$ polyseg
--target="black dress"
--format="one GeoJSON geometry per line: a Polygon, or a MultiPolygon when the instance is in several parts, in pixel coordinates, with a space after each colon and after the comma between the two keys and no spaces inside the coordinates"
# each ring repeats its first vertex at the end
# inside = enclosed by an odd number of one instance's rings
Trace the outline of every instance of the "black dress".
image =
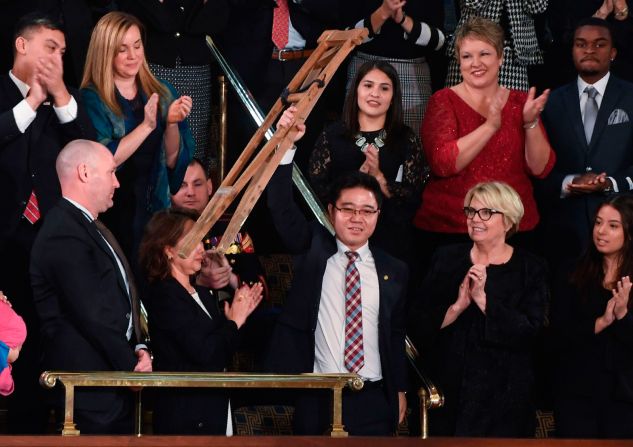
{"type": "Polygon", "coordinates": [[[430,428],[433,435],[512,437],[533,437],[535,428],[535,409],[532,396],[534,379],[532,353],[532,345],[543,323],[546,297],[546,273],[542,260],[516,247],[508,263],[488,266],[485,290],[487,298],[486,315],[473,303],[451,324],[440,330],[446,311],[456,300],[459,287],[468,270],[473,264],[470,258],[471,243],[440,247],[432,260],[431,268],[411,309],[408,335],[420,350],[431,377],[445,394],[445,406],[431,413],[430,428]]]}
{"type": "Polygon", "coordinates": [[[589,288],[583,293],[568,283],[569,275],[564,275],[554,288],[552,294],[551,323],[553,331],[555,352],[554,379],[555,415],[557,436],[580,438],[633,438],[633,313],[629,311],[623,319],[617,320],[598,334],[594,333],[596,319],[604,314],[608,300],[612,297],[612,292],[599,286],[589,288]]]}
{"type": "MultiPolygon", "coordinates": [[[[424,159],[419,140],[410,128],[405,126],[400,135],[386,136],[384,147],[379,149],[379,163],[386,180],[392,197],[384,200],[376,229],[372,238],[372,242],[394,256],[407,261],[412,227],[411,221],[414,213],[418,206],[424,179],[424,159]]],[[[311,155],[308,174],[310,182],[321,201],[327,204],[330,185],[344,173],[358,170],[364,162],[366,158],[360,147],[356,145],[356,138],[348,134],[342,122],[336,122],[326,127],[319,137],[311,155]]],[[[360,132],[367,142],[372,142],[379,132],[360,132]]]]}
{"type": "MultiPolygon", "coordinates": [[[[206,288],[196,287],[200,299],[210,315],[206,314],[182,285],[172,278],[150,284],[147,304],[155,371],[194,372],[222,372],[228,364],[237,342],[238,330],[234,322],[227,320],[219,309],[217,301],[206,288]]],[[[216,389],[178,388],[159,390],[155,403],[153,419],[154,432],[162,434],[179,434],[222,435],[226,433],[228,402],[228,396],[225,391],[216,389]]]]}

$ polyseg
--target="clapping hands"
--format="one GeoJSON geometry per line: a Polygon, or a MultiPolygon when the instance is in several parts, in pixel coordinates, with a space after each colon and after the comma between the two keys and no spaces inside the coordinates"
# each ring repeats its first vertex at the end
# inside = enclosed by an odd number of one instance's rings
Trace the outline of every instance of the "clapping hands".
{"type": "Polygon", "coordinates": [[[510,92],[507,88],[500,87],[494,95],[488,101],[488,111],[486,123],[490,124],[497,131],[501,126],[501,116],[503,108],[505,105],[509,96],[510,92]]]}
{"type": "Polygon", "coordinates": [[[30,88],[27,96],[27,100],[32,109],[36,110],[46,98],[50,94],[53,98],[55,105],[59,107],[67,105],[70,100],[70,95],[63,81],[63,66],[61,54],[53,54],[44,57],[40,57],[35,63],[31,78],[27,81],[30,88]]]}
{"type": "Polygon", "coordinates": [[[536,97],[536,87],[531,87],[528,93],[528,97],[525,103],[522,111],[524,124],[528,126],[535,122],[538,119],[546,104],[550,93],[550,89],[546,89],[540,96],[536,97]]]}
{"type": "Polygon", "coordinates": [[[377,148],[373,144],[369,144],[366,148],[365,153],[366,159],[364,163],[360,166],[359,170],[364,173],[368,174],[375,177],[382,175],[379,164],[379,153],[377,148]]]}
{"type": "Polygon", "coordinates": [[[475,264],[469,269],[460,285],[457,299],[453,305],[453,310],[459,313],[463,312],[469,305],[473,302],[479,307],[481,311],[485,313],[486,305],[486,299],[485,286],[487,277],[486,270],[486,266],[482,264],[475,264]]]}
{"type": "Polygon", "coordinates": [[[612,290],[613,295],[613,299],[615,303],[613,311],[615,318],[619,320],[625,317],[628,312],[628,305],[629,297],[632,285],[629,276],[626,276],[617,282],[616,288],[612,290]]]}
{"type": "Polygon", "coordinates": [[[254,286],[243,285],[238,289],[236,290],[232,304],[228,304],[228,300],[224,302],[224,310],[226,318],[235,322],[238,328],[239,329],[245,322],[248,317],[260,303],[263,297],[263,285],[259,282],[252,285],[254,286]]]}
{"type": "Polygon", "coordinates": [[[175,124],[183,121],[191,113],[192,105],[192,98],[189,96],[182,96],[171,103],[168,110],[167,123],[170,124],[175,124]]]}
{"type": "Polygon", "coordinates": [[[626,276],[617,282],[616,287],[612,291],[612,298],[608,300],[604,313],[596,320],[595,333],[599,333],[615,321],[624,318],[628,312],[628,304],[631,287],[632,285],[629,276],[626,276]]]}
{"type": "Polygon", "coordinates": [[[405,0],[384,0],[380,8],[382,9],[385,18],[390,18],[396,22],[396,23],[400,23],[404,15],[403,7],[407,4],[405,0]]]}

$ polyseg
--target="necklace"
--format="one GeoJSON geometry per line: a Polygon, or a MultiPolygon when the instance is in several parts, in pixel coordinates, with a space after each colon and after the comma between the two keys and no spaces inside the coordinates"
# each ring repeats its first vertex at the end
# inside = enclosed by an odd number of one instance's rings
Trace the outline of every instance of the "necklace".
{"type": "Polygon", "coordinates": [[[368,141],[368,137],[364,136],[363,133],[359,132],[354,136],[355,140],[355,144],[364,154],[366,151],[368,146],[371,144],[378,150],[384,146],[387,134],[385,129],[381,129],[372,141],[368,141]]]}

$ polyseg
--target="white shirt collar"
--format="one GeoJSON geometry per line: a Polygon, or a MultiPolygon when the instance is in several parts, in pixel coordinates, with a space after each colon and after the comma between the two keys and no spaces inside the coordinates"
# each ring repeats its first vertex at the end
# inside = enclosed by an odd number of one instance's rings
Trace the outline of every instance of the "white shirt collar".
{"type": "Polygon", "coordinates": [[[337,253],[343,255],[347,259],[345,252],[350,251],[355,251],[359,256],[358,260],[361,262],[368,257],[371,253],[368,242],[367,242],[356,250],[352,250],[345,245],[340,240],[336,239],[337,249],[337,253]]]}
{"type": "Polygon", "coordinates": [[[28,85],[19,79],[13,74],[11,70],[9,72],[9,76],[14,83],[20,91],[24,99],[27,95],[30,88],[28,85]]]}
{"type": "MultiPolygon", "coordinates": [[[[604,97],[608,81],[610,76],[610,72],[607,72],[607,74],[592,86],[598,91],[598,94],[602,97],[604,97]]],[[[579,75],[577,81],[579,97],[581,97],[586,87],[592,85],[587,83],[579,75]]]]}
{"type": "Polygon", "coordinates": [[[67,200],[81,211],[83,212],[90,222],[94,221],[95,219],[91,213],[83,206],[77,202],[65,196],[62,197],[67,200]]]}

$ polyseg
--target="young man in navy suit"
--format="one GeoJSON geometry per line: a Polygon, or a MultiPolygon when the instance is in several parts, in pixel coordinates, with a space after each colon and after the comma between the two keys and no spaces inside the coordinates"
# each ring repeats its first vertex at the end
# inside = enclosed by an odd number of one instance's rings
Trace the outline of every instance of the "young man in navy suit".
{"type": "Polygon", "coordinates": [[[543,225],[546,237],[552,250],[549,256],[554,273],[565,259],[575,259],[589,243],[595,213],[598,206],[609,194],[629,193],[633,188],[633,84],[617,78],[610,72],[610,66],[617,56],[617,51],[614,47],[609,23],[600,18],[589,18],[580,22],[575,29],[572,54],[578,76],[576,80],[552,92],[542,116],[550,142],[557,155],[557,163],[548,178],[536,183],[544,213],[543,225]]]}
{"type": "MultiPolygon", "coordinates": [[[[343,397],[343,423],[350,434],[388,436],[394,433],[406,410],[405,345],[404,308],[408,270],[405,264],[368,243],[379,217],[382,198],[380,187],[374,177],[358,172],[350,173],[334,185],[327,211],[335,231],[334,237],[317,222],[309,223],[294,202],[291,182],[293,150],[289,150],[267,187],[268,205],[276,227],[290,253],[294,254],[293,282],[271,340],[269,366],[274,372],[293,373],[358,373],[366,383],[360,392],[345,390],[343,397]],[[361,336],[347,323],[356,317],[361,321],[361,336]],[[354,307],[352,296],[359,286],[360,305],[354,307]]],[[[294,421],[295,434],[323,434],[331,421],[329,393],[307,391],[297,400],[294,421]]],[[[291,126],[297,109],[291,107],[280,119],[279,127],[291,126]]],[[[297,125],[296,141],[304,134],[305,125],[297,125]]]]}

